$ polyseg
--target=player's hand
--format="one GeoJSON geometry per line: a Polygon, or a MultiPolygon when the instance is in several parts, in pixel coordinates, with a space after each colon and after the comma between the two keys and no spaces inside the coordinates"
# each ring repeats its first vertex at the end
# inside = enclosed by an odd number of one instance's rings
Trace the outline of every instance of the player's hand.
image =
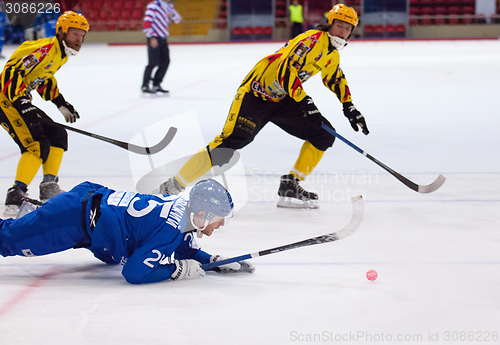
{"type": "Polygon", "coordinates": [[[321,115],[320,111],[318,109],[315,105],[313,100],[310,96],[306,96],[303,100],[298,103],[301,107],[305,115],[309,116],[314,115],[321,115]]]}
{"type": "Polygon", "coordinates": [[[74,123],[80,117],[78,113],[71,104],[67,102],[61,94],[59,94],[52,102],[57,106],[59,110],[63,115],[67,123],[74,123]]]}
{"type": "Polygon", "coordinates": [[[203,277],[205,276],[205,271],[201,268],[201,264],[195,260],[190,259],[188,260],[175,260],[176,269],[171,276],[171,280],[175,280],[190,279],[194,278],[203,277]]]}
{"type": "Polygon", "coordinates": [[[343,111],[345,116],[349,119],[351,126],[357,133],[358,129],[359,131],[358,126],[362,129],[362,132],[366,135],[370,134],[369,133],[364,116],[358,111],[352,103],[353,102],[346,102],[344,103],[343,104],[343,111]]]}
{"type": "MultiPolygon", "coordinates": [[[[238,262],[230,263],[222,266],[214,267],[212,270],[219,273],[252,273],[255,271],[255,267],[253,265],[246,261],[240,261],[238,262]]],[[[228,258],[222,257],[218,255],[216,255],[211,257],[210,261],[211,263],[224,260],[228,258]]]]}

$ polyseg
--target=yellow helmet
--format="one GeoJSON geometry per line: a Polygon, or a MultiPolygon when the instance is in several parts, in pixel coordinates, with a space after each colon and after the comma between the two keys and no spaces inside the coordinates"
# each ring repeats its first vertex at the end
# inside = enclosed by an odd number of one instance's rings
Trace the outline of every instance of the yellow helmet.
{"type": "Polygon", "coordinates": [[[356,28],[358,21],[358,16],[356,11],[351,7],[347,6],[343,4],[336,4],[328,13],[328,25],[332,25],[334,19],[338,19],[351,24],[356,28]]]}
{"type": "Polygon", "coordinates": [[[62,28],[63,33],[67,33],[69,28],[75,28],[85,30],[87,33],[89,29],[89,24],[87,20],[83,15],[76,13],[72,11],[65,11],[58,19],[56,25],[56,33],[58,33],[60,28],[62,28]]]}

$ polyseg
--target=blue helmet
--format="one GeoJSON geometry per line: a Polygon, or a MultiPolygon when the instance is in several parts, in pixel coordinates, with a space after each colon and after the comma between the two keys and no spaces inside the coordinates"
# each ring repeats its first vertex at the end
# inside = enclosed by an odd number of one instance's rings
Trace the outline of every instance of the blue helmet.
{"type": "Polygon", "coordinates": [[[214,215],[225,218],[232,215],[233,206],[234,207],[231,196],[227,190],[220,183],[213,179],[207,179],[199,182],[192,188],[189,194],[189,205],[191,212],[196,216],[200,210],[205,211],[205,221],[209,221],[213,219],[214,215]]]}

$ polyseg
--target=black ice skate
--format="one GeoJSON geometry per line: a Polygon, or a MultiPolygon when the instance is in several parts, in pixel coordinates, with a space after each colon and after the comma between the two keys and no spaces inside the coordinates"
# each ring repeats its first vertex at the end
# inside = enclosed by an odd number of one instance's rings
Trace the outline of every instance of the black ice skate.
{"type": "Polygon", "coordinates": [[[27,191],[23,191],[17,184],[8,189],[5,204],[4,217],[15,217],[18,215],[20,207],[24,199],[28,197],[27,191]]]}
{"type": "Polygon", "coordinates": [[[299,184],[300,180],[292,174],[281,176],[280,185],[278,192],[280,198],[277,205],[278,207],[287,208],[304,208],[302,209],[310,208],[314,209],[319,208],[317,201],[319,196],[315,193],[304,190],[299,184]]]}
{"type": "Polygon", "coordinates": [[[54,181],[49,181],[41,182],[39,188],[39,195],[41,202],[45,202],[56,195],[57,195],[64,192],[65,191],[61,190],[58,184],[59,180],[57,176],[54,181]]]}
{"type": "Polygon", "coordinates": [[[159,194],[177,195],[184,191],[186,187],[183,187],[179,184],[175,178],[174,176],[173,178],[169,178],[166,182],[162,183],[159,188],[159,194]]]}
{"type": "Polygon", "coordinates": [[[153,94],[156,92],[148,85],[143,85],[141,89],[143,93],[149,93],[153,94]]]}
{"type": "Polygon", "coordinates": [[[169,93],[169,91],[164,89],[159,85],[154,85],[152,90],[153,90],[154,93],[167,94],[169,93]]]}

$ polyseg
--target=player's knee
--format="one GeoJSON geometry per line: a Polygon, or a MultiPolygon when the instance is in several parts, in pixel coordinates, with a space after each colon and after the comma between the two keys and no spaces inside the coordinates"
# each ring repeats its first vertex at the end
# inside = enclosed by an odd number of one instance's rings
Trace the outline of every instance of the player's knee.
{"type": "Polygon", "coordinates": [[[66,130],[62,128],[58,127],[52,132],[51,132],[49,140],[50,140],[50,145],[55,147],[59,147],[65,151],[67,151],[68,147],[68,136],[66,130]]]}
{"type": "MultiPolygon", "coordinates": [[[[320,131],[319,131],[314,135],[307,139],[311,144],[319,150],[324,151],[333,146],[334,140],[335,142],[335,137],[327,132],[321,128],[320,127],[320,131]]],[[[333,128],[330,124],[329,127],[333,128]]]]}
{"type": "Polygon", "coordinates": [[[28,152],[33,155],[39,158],[41,158],[43,163],[45,163],[48,157],[50,150],[50,144],[47,139],[48,138],[40,138],[40,140],[35,140],[32,138],[27,138],[29,139],[25,139],[24,144],[22,151],[23,152],[28,152]]]}

